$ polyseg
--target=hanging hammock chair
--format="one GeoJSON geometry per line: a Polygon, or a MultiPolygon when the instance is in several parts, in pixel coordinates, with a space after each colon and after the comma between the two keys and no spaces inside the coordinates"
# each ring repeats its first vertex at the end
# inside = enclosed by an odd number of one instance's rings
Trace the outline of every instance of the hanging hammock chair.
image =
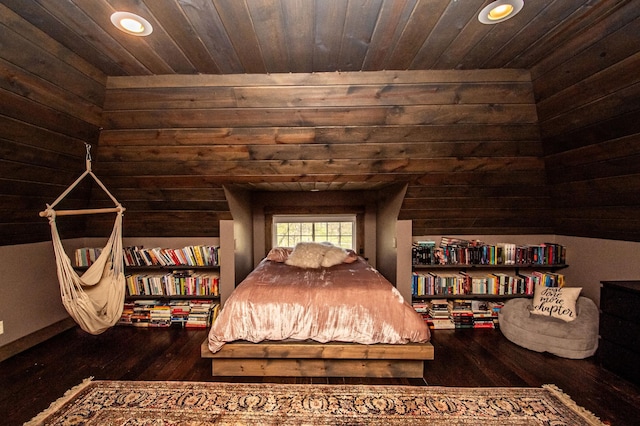
{"type": "Polygon", "coordinates": [[[43,217],[48,217],[51,229],[52,238],[63,305],[69,314],[84,331],[93,334],[99,334],[116,324],[122,314],[126,287],[123,267],[122,220],[124,209],[91,170],[90,145],[87,144],[86,171],[62,194],[39,215],[43,217]],[[56,216],[108,213],[116,212],[116,217],[112,233],[101,253],[93,264],[80,276],[74,268],[63,247],[56,224],[56,216]],[[105,192],[115,204],[114,208],[54,211],[55,206],[87,175],[91,176],[105,192]]]}

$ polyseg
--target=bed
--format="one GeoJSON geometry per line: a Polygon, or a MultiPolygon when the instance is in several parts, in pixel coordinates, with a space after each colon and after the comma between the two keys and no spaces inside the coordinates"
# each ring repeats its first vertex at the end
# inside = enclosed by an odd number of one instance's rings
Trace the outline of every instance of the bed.
{"type": "Polygon", "coordinates": [[[212,372],[214,376],[270,376],[423,377],[424,360],[433,359],[433,346],[429,343],[430,333],[422,318],[402,297],[395,287],[375,269],[355,253],[330,246],[307,243],[304,247],[300,244],[293,250],[276,248],[240,283],[229,297],[209,332],[208,338],[202,345],[202,356],[212,360],[212,372]]]}

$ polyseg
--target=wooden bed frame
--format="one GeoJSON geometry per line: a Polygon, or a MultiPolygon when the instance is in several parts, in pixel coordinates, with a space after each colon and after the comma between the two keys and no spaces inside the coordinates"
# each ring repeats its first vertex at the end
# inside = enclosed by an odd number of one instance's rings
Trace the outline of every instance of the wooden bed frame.
{"type": "Polygon", "coordinates": [[[212,359],[212,376],[284,376],[307,377],[348,377],[417,378],[424,377],[424,361],[434,359],[434,349],[432,343],[386,344],[376,344],[370,345],[333,342],[323,344],[311,341],[297,341],[289,340],[278,342],[273,341],[257,343],[242,341],[227,343],[217,352],[213,353],[209,350],[207,339],[201,344],[201,357],[212,359]]]}

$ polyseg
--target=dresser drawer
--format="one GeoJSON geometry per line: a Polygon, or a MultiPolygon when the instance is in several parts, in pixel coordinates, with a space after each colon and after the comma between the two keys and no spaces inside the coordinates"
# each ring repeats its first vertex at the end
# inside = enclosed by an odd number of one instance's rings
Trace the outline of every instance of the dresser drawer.
{"type": "Polygon", "coordinates": [[[640,293],[629,291],[612,286],[607,286],[606,284],[601,288],[600,308],[602,312],[633,322],[640,323],[640,293]]]}
{"type": "Polygon", "coordinates": [[[629,321],[603,312],[600,317],[600,323],[599,334],[601,338],[640,354],[640,339],[637,338],[640,336],[640,324],[629,321]]]}
{"type": "Polygon", "coordinates": [[[615,344],[605,339],[600,339],[597,353],[597,357],[602,365],[602,366],[615,373],[621,377],[634,383],[640,386],[640,354],[632,352],[625,348],[615,344]]]}

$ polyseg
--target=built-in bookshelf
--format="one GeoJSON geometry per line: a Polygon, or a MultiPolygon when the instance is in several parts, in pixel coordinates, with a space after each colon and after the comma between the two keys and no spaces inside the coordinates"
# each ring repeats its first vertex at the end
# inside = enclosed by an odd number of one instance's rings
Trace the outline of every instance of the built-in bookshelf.
{"type": "Polygon", "coordinates": [[[566,267],[566,249],[562,245],[551,243],[524,245],[519,245],[508,243],[492,244],[448,238],[443,238],[438,246],[435,241],[417,241],[412,246],[412,297],[440,297],[473,298],[488,296],[500,298],[531,296],[536,284],[542,284],[548,286],[563,286],[564,277],[556,271],[566,267]]]}
{"type": "MultiPolygon", "coordinates": [[[[166,327],[176,324],[187,327],[208,327],[215,319],[220,306],[220,279],[219,246],[194,245],[181,248],[146,248],[139,246],[127,247],[123,249],[123,263],[125,267],[126,294],[122,317],[118,324],[146,327],[166,327]]],[[[91,266],[101,253],[101,248],[85,248],[75,250],[75,261],[78,269],[85,269],[91,266]]]]}
{"type": "Polygon", "coordinates": [[[566,267],[566,248],[560,244],[550,243],[520,245],[509,243],[488,244],[477,241],[442,237],[439,244],[430,240],[414,242],[412,246],[412,265],[411,290],[413,307],[422,315],[431,328],[494,328],[498,326],[498,313],[505,300],[516,297],[532,297],[536,285],[555,286],[564,286],[564,276],[557,272],[566,267]]]}

